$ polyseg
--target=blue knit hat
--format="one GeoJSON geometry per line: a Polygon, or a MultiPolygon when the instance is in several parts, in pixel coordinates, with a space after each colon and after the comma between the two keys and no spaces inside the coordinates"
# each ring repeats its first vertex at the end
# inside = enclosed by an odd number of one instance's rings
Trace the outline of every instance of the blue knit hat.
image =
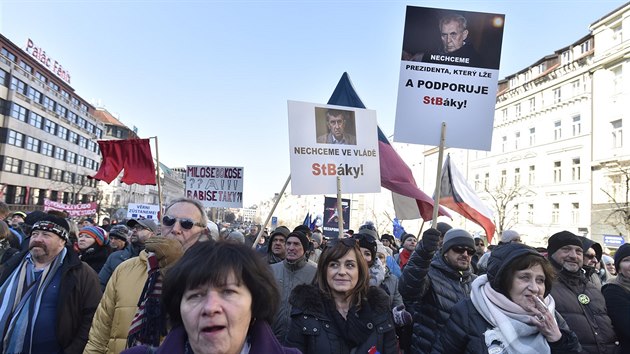
{"type": "Polygon", "coordinates": [[[107,245],[109,244],[109,239],[106,231],[100,227],[96,226],[88,226],[81,228],[79,232],[79,235],[84,234],[86,234],[90,236],[95,239],[96,243],[100,246],[107,245]]]}

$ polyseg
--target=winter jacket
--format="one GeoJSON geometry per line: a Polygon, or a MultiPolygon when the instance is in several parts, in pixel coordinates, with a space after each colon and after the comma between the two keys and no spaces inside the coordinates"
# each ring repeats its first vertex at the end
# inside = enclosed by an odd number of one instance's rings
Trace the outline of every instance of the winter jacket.
{"type": "Polygon", "coordinates": [[[389,298],[382,288],[370,287],[367,296],[362,302],[361,310],[353,313],[351,309],[347,316],[355,316],[352,327],[358,330],[367,328],[369,332],[368,338],[353,348],[347,340],[348,332],[345,328],[339,328],[338,322],[334,320],[335,313],[340,317],[332,299],[322,292],[315,285],[300,285],[295,288],[291,296],[291,302],[293,306],[289,331],[287,338],[287,346],[296,348],[305,354],[333,353],[337,354],[356,353],[370,353],[372,348],[376,349],[380,354],[394,354],[398,353],[395,329],[392,318],[389,298]]]}
{"type": "Polygon", "coordinates": [[[620,353],[630,353],[630,292],[617,284],[607,284],[602,287],[602,292],[606,302],[608,314],[611,320],[620,343],[620,353]]]}
{"type": "MultiPolygon", "coordinates": [[[[250,349],[249,353],[253,354],[257,353],[272,354],[300,354],[298,350],[290,348],[282,347],[273,334],[268,323],[261,321],[256,321],[250,328],[248,333],[249,337],[250,349]]],[[[171,330],[155,353],[158,354],[184,354],[187,339],[187,335],[184,328],[180,326],[171,330]]],[[[145,354],[150,352],[146,346],[137,346],[121,352],[124,354],[145,354]]]]}
{"type": "Polygon", "coordinates": [[[129,243],[123,250],[116,251],[110,254],[102,268],[99,273],[99,278],[101,286],[104,291],[106,285],[112,274],[118,265],[130,258],[138,256],[143,249],[143,247],[134,247],[134,244],[129,243]]]}
{"type": "Polygon", "coordinates": [[[94,269],[97,274],[99,273],[109,256],[112,249],[108,245],[103,246],[99,246],[95,244],[95,245],[87,248],[86,250],[80,251],[79,255],[80,259],[94,269]]]}
{"type": "Polygon", "coordinates": [[[311,262],[307,261],[305,257],[301,257],[298,261],[291,263],[286,260],[271,265],[271,269],[281,294],[280,305],[273,324],[272,325],[273,331],[280,342],[284,346],[290,321],[291,311],[291,306],[289,302],[289,296],[295,287],[302,284],[311,284],[315,276],[317,269],[317,265],[311,262]]]}
{"type": "Polygon", "coordinates": [[[403,301],[398,289],[399,279],[395,276],[387,269],[385,275],[384,279],[380,286],[390,297],[391,302],[390,304],[392,308],[396,307],[403,304],[403,301]]]}
{"type": "Polygon", "coordinates": [[[425,251],[421,242],[411,256],[399,280],[399,290],[406,307],[413,315],[413,335],[411,349],[412,353],[428,353],[440,329],[447,321],[453,306],[459,301],[469,297],[472,282],[476,277],[470,269],[463,272],[459,272],[446,263],[443,256],[433,257],[434,253],[425,251]]]}
{"type": "MultiPolygon", "coordinates": [[[[488,347],[485,342],[484,333],[489,329],[493,328],[491,324],[487,322],[474,306],[470,299],[465,299],[457,304],[452,308],[451,315],[449,319],[439,332],[438,340],[434,344],[432,350],[432,354],[483,354],[488,353],[488,347]]],[[[581,349],[577,336],[572,332],[564,319],[556,311],[556,320],[562,333],[562,337],[559,341],[552,343],[548,343],[552,354],[560,354],[579,353],[581,349]]]]}
{"type": "MultiPolygon", "coordinates": [[[[61,273],[61,281],[57,303],[57,310],[58,316],[56,326],[56,333],[59,345],[63,348],[64,354],[78,354],[82,353],[88,339],[88,334],[96,308],[101,297],[101,293],[98,283],[98,278],[93,269],[79,259],[77,255],[69,247],[60,269],[61,273]]],[[[0,284],[3,284],[22,260],[27,252],[22,252],[8,260],[2,269],[0,277],[0,284]]]]}
{"type": "Polygon", "coordinates": [[[570,327],[577,335],[583,348],[583,353],[602,354],[614,354],[618,352],[617,338],[610,318],[607,313],[605,300],[599,288],[587,278],[582,270],[575,272],[570,272],[563,268],[550,258],[551,262],[557,270],[557,278],[553,282],[551,294],[556,301],[556,309],[566,320],[570,327]],[[579,295],[587,304],[582,304],[578,299],[579,295]]]}
{"type": "Polygon", "coordinates": [[[88,342],[84,354],[102,353],[117,354],[125,349],[130,325],[137,310],[137,304],[147,279],[147,251],[142,251],[139,256],[130,259],[120,264],[114,271],[96,311],[90,332],[88,342]]]}

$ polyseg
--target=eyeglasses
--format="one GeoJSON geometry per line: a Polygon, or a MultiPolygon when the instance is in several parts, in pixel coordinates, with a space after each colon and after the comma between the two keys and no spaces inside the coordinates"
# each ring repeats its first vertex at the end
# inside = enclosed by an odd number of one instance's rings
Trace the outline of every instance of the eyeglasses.
{"type": "Polygon", "coordinates": [[[475,254],[475,250],[468,248],[459,246],[455,246],[450,249],[459,254],[462,254],[467,253],[469,256],[473,256],[475,254]]]}
{"type": "Polygon", "coordinates": [[[331,248],[336,246],[337,244],[342,243],[343,245],[351,248],[358,244],[358,240],[355,238],[334,238],[336,239],[329,240],[327,243],[327,247],[331,248]]]}
{"type": "Polygon", "coordinates": [[[596,257],[596,254],[590,254],[587,253],[583,254],[583,256],[589,259],[592,259],[596,257]]]}
{"type": "Polygon", "coordinates": [[[178,220],[180,225],[183,229],[189,230],[193,228],[193,226],[205,227],[206,226],[201,223],[197,222],[195,222],[191,219],[187,218],[178,218],[166,216],[164,216],[162,220],[162,222],[165,226],[169,227],[173,226],[178,220]]]}

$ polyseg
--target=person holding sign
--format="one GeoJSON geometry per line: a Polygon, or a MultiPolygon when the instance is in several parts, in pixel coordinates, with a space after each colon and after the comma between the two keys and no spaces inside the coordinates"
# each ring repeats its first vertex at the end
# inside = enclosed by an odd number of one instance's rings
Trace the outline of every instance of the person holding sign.
{"type": "Polygon", "coordinates": [[[356,136],[346,132],[346,127],[350,112],[348,111],[333,109],[329,109],[326,113],[326,122],[328,133],[317,137],[317,143],[337,144],[356,145],[356,136]]]}

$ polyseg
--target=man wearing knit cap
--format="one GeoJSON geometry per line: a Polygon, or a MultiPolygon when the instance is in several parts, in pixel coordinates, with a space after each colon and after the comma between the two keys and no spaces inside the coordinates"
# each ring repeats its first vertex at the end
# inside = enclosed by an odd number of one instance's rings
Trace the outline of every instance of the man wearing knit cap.
{"type": "Polygon", "coordinates": [[[471,258],[475,252],[475,246],[473,238],[467,231],[460,229],[449,229],[443,237],[443,243],[438,255],[434,256],[438,252],[441,233],[436,229],[431,228],[426,230],[403,271],[399,284],[399,290],[407,309],[411,309],[414,317],[411,353],[428,353],[440,329],[449,318],[452,307],[460,300],[467,298],[470,293],[472,281],[476,278],[471,269],[471,258]]]}
{"type": "Polygon", "coordinates": [[[607,311],[605,300],[598,286],[593,282],[591,277],[587,277],[583,269],[583,244],[578,236],[568,231],[561,231],[551,236],[548,240],[548,258],[556,270],[557,277],[553,282],[551,293],[556,303],[556,309],[565,319],[571,328],[577,335],[583,348],[583,352],[594,354],[617,353],[618,347],[616,343],[617,338],[607,311]]]}
{"type": "Polygon", "coordinates": [[[408,233],[404,233],[401,237],[401,242],[402,248],[400,252],[393,256],[401,270],[406,266],[411,255],[415,249],[417,244],[417,240],[415,235],[408,233]]]}
{"type": "Polygon", "coordinates": [[[509,230],[504,230],[501,235],[499,244],[516,243],[522,243],[522,241],[520,237],[520,235],[517,231],[508,229],[509,230]]]}
{"type": "Polygon", "coordinates": [[[288,228],[284,226],[278,226],[271,234],[268,242],[266,256],[267,263],[272,264],[281,262],[285,259],[286,255],[286,239],[290,232],[288,228]]]}
{"type": "Polygon", "coordinates": [[[2,334],[2,353],[58,353],[81,354],[87,342],[89,326],[101,296],[97,275],[88,265],[80,261],[75,252],[67,245],[69,229],[66,219],[47,214],[33,225],[29,240],[29,250],[11,257],[0,270],[0,330],[2,334]]]}
{"type": "Polygon", "coordinates": [[[286,244],[286,258],[281,262],[270,265],[272,272],[276,280],[281,295],[279,308],[272,326],[274,333],[280,342],[284,345],[290,322],[291,308],[289,301],[289,297],[292,291],[297,285],[306,284],[310,284],[313,280],[317,269],[317,265],[306,258],[306,251],[309,246],[309,240],[304,233],[298,231],[294,231],[287,235],[286,244]]]}
{"type": "Polygon", "coordinates": [[[110,242],[110,246],[113,250],[113,252],[125,249],[127,247],[129,234],[129,230],[126,226],[121,224],[116,224],[118,225],[113,225],[110,229],[109,234],[110,242]]]}

